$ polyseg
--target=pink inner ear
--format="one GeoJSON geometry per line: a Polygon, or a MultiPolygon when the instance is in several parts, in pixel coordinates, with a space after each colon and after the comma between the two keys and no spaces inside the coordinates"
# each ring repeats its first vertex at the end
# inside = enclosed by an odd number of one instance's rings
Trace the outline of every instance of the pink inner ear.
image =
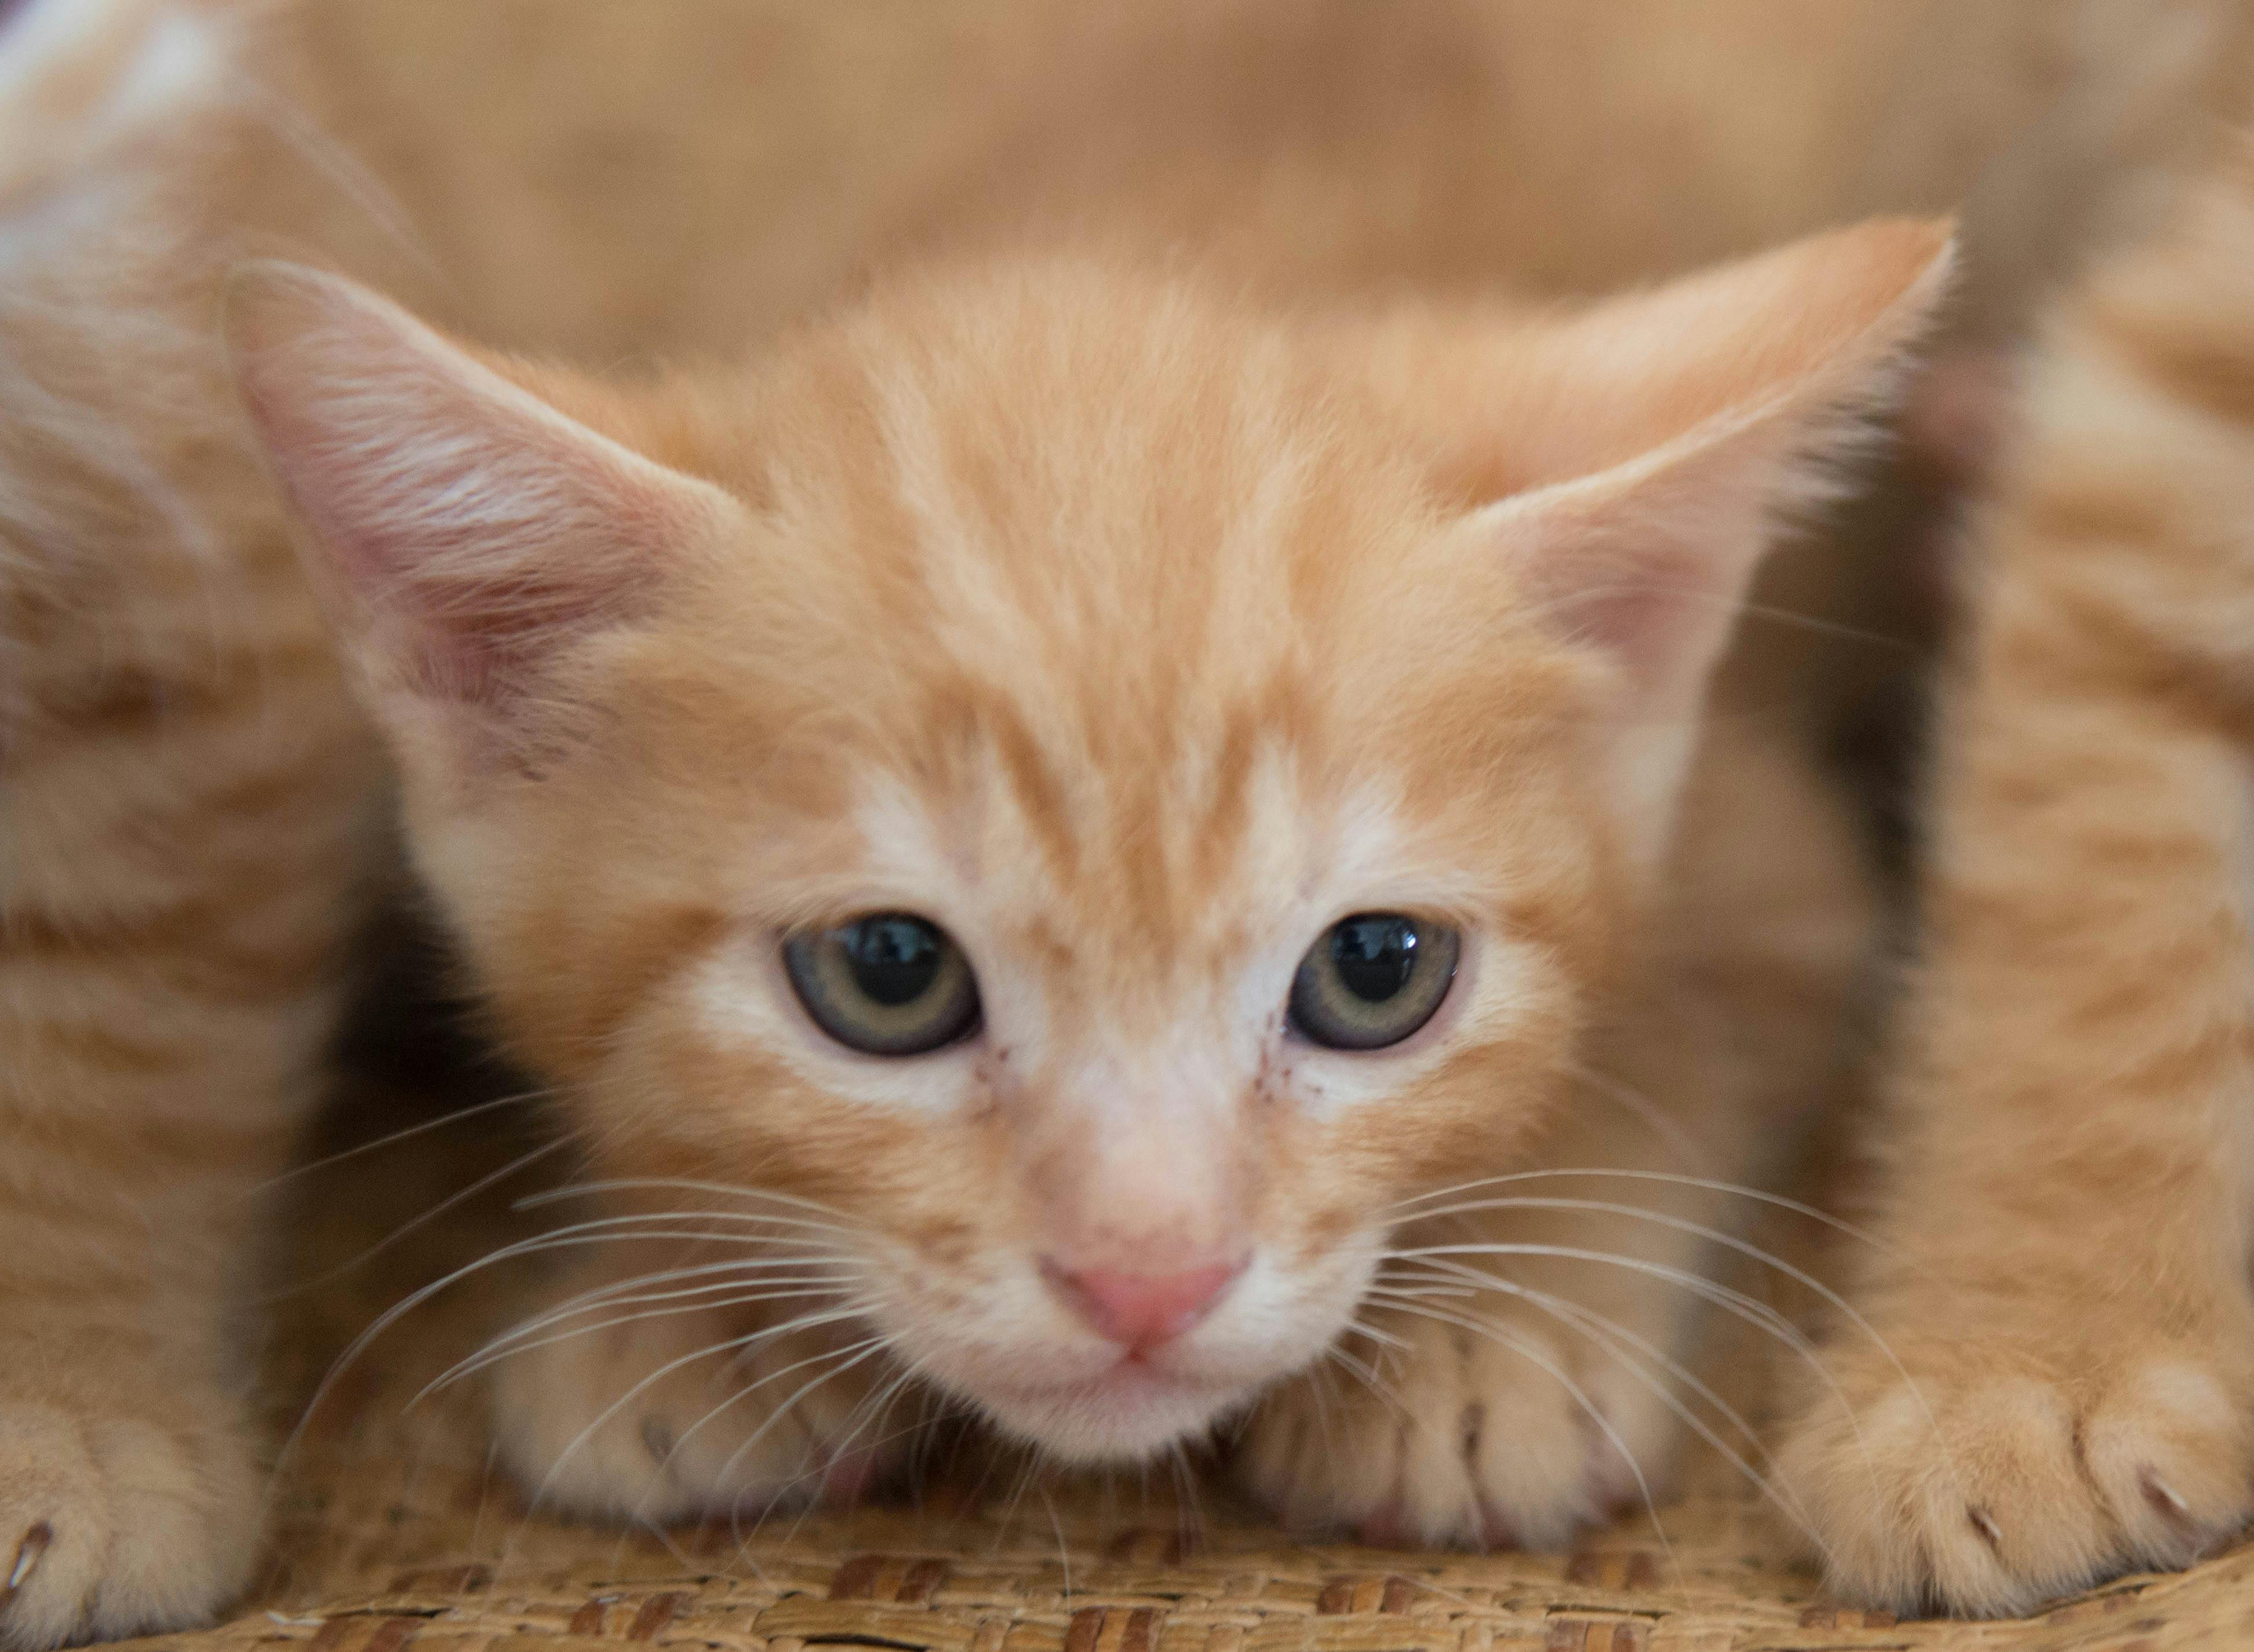
{"type": "Polygon", "coordinates": [[[647,580],[622,580],[598,592],[566,579],[542,578],[535,568],[461,594],[460,612],[449,614],[437,605],[398,616],[413,631],[408,665],[413,689],[430,697],[497,708],[529,686],[541,660],[573,639],[634,618],[647,580]]]}
{"type": "Polygon", "coordinates": [[[437,698],[497,708],[533,685],[542,662],[587,634],[631,621],[648,610],[661,572],[663,547],[680,542],[687,525],[634,478],[602,474],[600,465],[575,466],[570,453],[551,453],[553,469],[532,462],[548,432],[525,432],[526,445],[510,452],[509,432],[499,427],[479,433],[485,446],[455,449],[456,463],[393,480],[433,500],[466,501],[490,494],[486,511],[452,521],[440,509],[390,518],[376,500],[356,530],[346,526],[330,542],[340,571],[376,616],[395,627],[400,665],[416,690],[437,698]]]}
{"type": "Polygon", "coordinates": [[[1577,640],[1606,648],[1638,665],[1654,662],[1674,645],[1683,628],[1685,605],[1726,606],[1728,597],[1717,588],[1712,569],[1693,556],[1664,543],[1649,546],[1640,554],[1559,545],[1550,552],[1556,565],[1529,577],[1551,628],[1577,640]]]}
{"type": "Polygon", "coordinates": [[[381,677],[422,696],[494,710],[526,696],[562,647],[646,611],[670,552],[692,537],[721,498],[706,486],[667,471],[564,416],[387,304],[331,277],[288,269],[254,272],[231,319],[248,402],[287,490],[326,556],[326,584],[340,589],[366,657],[381,677]]]}

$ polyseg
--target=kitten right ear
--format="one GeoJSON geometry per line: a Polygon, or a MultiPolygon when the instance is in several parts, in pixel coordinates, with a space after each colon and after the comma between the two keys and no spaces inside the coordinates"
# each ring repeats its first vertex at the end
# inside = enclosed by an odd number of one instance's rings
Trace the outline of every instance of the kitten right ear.
{"type": "Polygon", "coordinates": [[[644,613],[668,564],[742,519],[742,507],[718,488],[663,467],[565,416],[389,303],[340,278],[287,263],[248,264],[230,283],[227,329],[239,381],[267,455],[314,543],[309,564],[377,715],[396,736],[436,724],[455,740],[469,731],[521,751],[542,738],[537,724],[558,663],[575,643],[644,613]]]}

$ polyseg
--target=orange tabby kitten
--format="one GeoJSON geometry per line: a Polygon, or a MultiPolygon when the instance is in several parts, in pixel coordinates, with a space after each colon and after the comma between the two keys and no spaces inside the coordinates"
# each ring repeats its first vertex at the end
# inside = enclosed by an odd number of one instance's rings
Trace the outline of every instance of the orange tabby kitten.
{"type": "MultiPolygon", "coordinates": [[[[405,136],[355,107],[389,64],[317,58],[305,81],[441,229],[451,314],[488,334],[591,350],[734,341],[822,299],[878,248],[958,245],[750,368],[614,386],[476,356],[319,277],[252,277],[237,308],[241,360],[279,469],[321,536],[314,569],[407,780],[424,869],[449,898],[519,1047],[574,1087],[599,1175],[690,1178],[704,1186],[612,1190],[607,1229],[737,1230],[758,1247],[634,1245],[580,1271],[588,1297],[506,1342],[499,1422],[517,1465],[564,1503],[657,1515],[856,1488],[884,1466],[883,1403],[913,1373],[1070,1456],[1154,1449],[1306,1366],[1359,1309],[1365,1329],[1331,1358],[1392,1392],[1287,1379],[1249,1414],[1245,1472],[1296,1518],[1405,1536],[1550,1540],[1660,1472],[1672,1419],[1651,1390],[1685,1338],[1704,1197],[1614,1182],[1513,1185],[1548,1207],[1435,1217],[1437,1188],[1529,1164],[1732,1171],[1821,1091],[1867,904],[1848,837],[1741,653],[1702,726],[1705,679],[1776,508],[1805,498],[1933,302],[1940,235],[1902,224],[1831,238],[1578,316],[1522,315],[1472,297],[1506,276],[1564,286],[1674,268],[1880,199],[1946,203],[1998,134],[1988,84],[1950,127],[1844,96],[1864,54],[1904,62],[1968,18],[1968,62],[2020,41],[2007,8],[1867,6],[1776,129],[1735,116],[1722,149],[1796,167],[1701,193],[1672,114],[1605,164],[1664,202],[1585,187],[1588,130],[1625,144],[1612,108],[1564,89],[1670,51],[1592,38],[1553,8],[1423,7],[1373,55],[1359,5],[1186,11],[1148,41],[991,16],[931,62],[975,66],[976,119],[926,96],[935,164],[901,137],[848,180],[802,166],[631,234],[523,201],[667,130],[733,190],[746,139],[662,76],[662,120],[547,126],[577,98],[456,98],[405,136]],[[1418,1294],[1503,1264],[1451,1243],[1607,1250],[1631,1265],[1520,1255],[1463,1338],[1418,1294]],[[1170,71],[1266,43],[1261,106],[1329,121],[1232,120],[1223,85],[1170,71]],[[1264,139],[1146,195],[1151,153],[1252,129],[1264,139]],[[1367,96],[1340,97],[1336,65],[1382,61],[1367,96]],[[680,1312],[757,1282],[766,1306],[680,1312]],[[1055,136],[1102,106],[1102,137],[1055,136]]],[[[242,116],[292,131],[199,7],[39,0],[0,33],[0,1642],[20,1647],[190,1621],[225,1600],[253,1551],[255,1479],[228,1313],[256,1203],[308,1095],[384,764],[347,696],[214,346],[222,259],[260,221],[365,270],[367,226],[276,171],[242,116]]],[[[604,66],[710,55],[606,6],[548,37],[604,66]]],[[[458,27],[501,8],[311,6],[304,38],[458,27]]],[[[717,111],[757,107],[726,79],[698,83],[717,111]]],[[[1752,6],[1715,52],[1773,38],[1752,6]]],[[[1637,105],[1681,108],[1673,66],[1637,105]]]]}
{"type": "Polygon", "coordinates": [[[1847,1403],[1814,1402],[1787,1461],[1843,1588],[1893,1605],[2006,1613],[2127,1567],[2181,1565],[2254,1515],[2254,1294],[2250,1294],[2250,1098],[2254,1090],[2254,916],[2250,914],[2250,525],[2254,520],[2254,158],[2241,139],[2216,175],[2186,193],[2166,233],[2106,264],[2055,318],[2026,387],[2027,428],[1977,541],[1976,614],[1943,724],[1922,958],[1900,1020],[1907,1059],[1881,1143],[1889,1179],[1857,1298],[1877,1337],[1841,1334],[1830,1362],[1847,1403]]]}
{"type": "Polygon", "coordinates": [[[1538,1165],[1662,1166],[1685,1136],[1728,1172],[1819,1087],[1862,932],[1852,852],[1780,731],[1745,723],[1699,746],[1704,684],[1778,509],[1802,497],[1930,312],[1946,262],[1941,229],[1900,221],[1836,234],[1576,315],[1525,315],[1479,300],[1297,312],[1107,248],[907,270],[753,367],[614,384],[469,354],[348,284],[282,265],[242,278],[234,343],[254,418],[315,546],[312,564],[360,695],[397,759],[415,858],[457,928],[511,1048],[568,1094],[617,1232],[701,1236],[677,1257],[647,1245],[588,1246],[570,1303],[516,1336],[498,1410],[509,1453],[539,1492],[571,1506],[661,1518],[765,1504],[829,1477],[864,1481],[885,1398],[913,1376],[1064,1458],[1139,1458],[1242,1410],[1359,1324],[1391,1380],[1334,1404],[1328,1452],[1304,1448],[1320,1398],[1306,1378],[1261,1398],[1246,1451],[1255,1484],[1296,1515],[1443,1538],[1557,1538],[1656,1471],[1672,1418],[1624,1348],[1672,1358],[1712,1196],[1677,1187],[1554,1308],[1539,1248],[1590,1243],[1578,1182],[1493,1214],[1466,1180],[1538,1165]],[[1471,1339],[1418,1295],[1537,1247],[1471,1339]],[[1614,1098],[1649,1091],[1667,1128],[1655,1137],[1614,1098]]]}

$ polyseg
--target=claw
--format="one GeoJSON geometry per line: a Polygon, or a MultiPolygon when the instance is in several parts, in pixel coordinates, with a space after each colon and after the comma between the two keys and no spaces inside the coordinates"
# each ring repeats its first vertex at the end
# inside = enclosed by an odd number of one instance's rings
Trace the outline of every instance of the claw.
{"type": "Polygon", "coordinates": [[[2188,1526],[2194,1523],[2189,1503],[2164,1480],[2148,1470],[2140,1478],[2140,1486],[2146,1501],[2161,1515],[2177,1523],[2188,1526]]]}
{"type": "Polygon", "coordinates": [[[42,1520],[32,1526],[22,1537],[4,1585],[0,1585],[0,1607],[8,1605],[36,1568],[53,1540],[52,1527],[42,1520]]]}

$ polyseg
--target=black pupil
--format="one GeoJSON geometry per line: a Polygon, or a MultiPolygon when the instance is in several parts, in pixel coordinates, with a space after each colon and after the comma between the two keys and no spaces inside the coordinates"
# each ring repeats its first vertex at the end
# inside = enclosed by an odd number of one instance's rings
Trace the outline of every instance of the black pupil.
{"type": "Polygon", "coordinates": [[[930,924],[905,916],[879,916],[859,920],[845,928],[841,940],[858,990],[880,1005],[894,1008],[912,1002],[929,990],[938,976],[942,960],[940,938],[930,924]]]}
{"type": "Polygon", "coordinates": [[[1332,957],[1340,983],[1354,996],[1369,1003],[1381,1003],[1395,996],[1407,984],[1413,971],[1418,935],[1414,924],[1406,918],[1390,914],[1349,918],[1334,927],[1331,941],[1332,957]]]}

